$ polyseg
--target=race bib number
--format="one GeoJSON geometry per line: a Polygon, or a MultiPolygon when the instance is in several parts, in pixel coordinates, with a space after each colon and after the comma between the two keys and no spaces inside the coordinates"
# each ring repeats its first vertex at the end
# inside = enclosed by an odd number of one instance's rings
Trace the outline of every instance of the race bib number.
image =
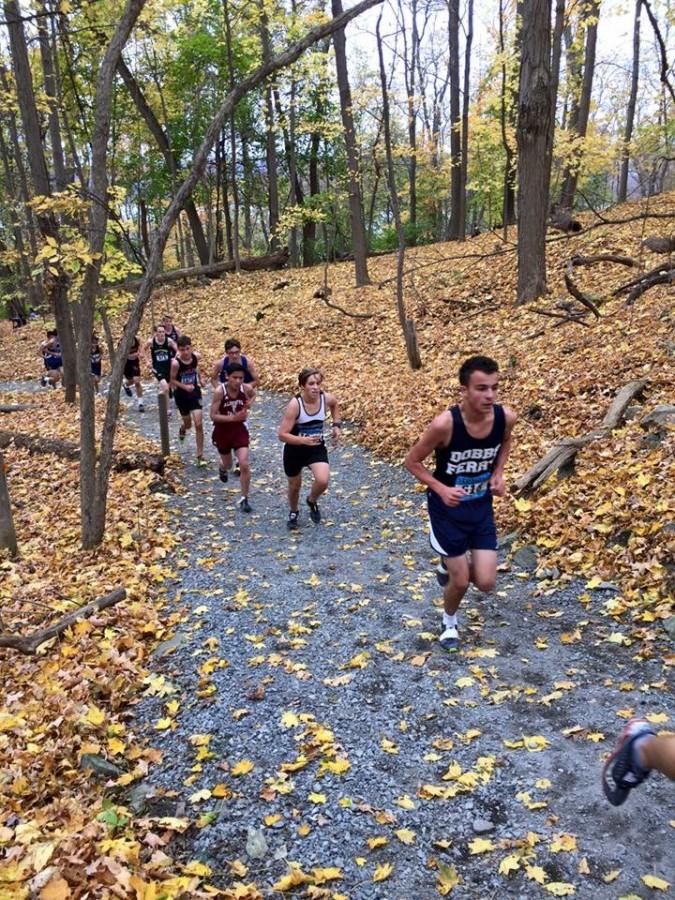
{"type": "Polygon", "coordinates": [[[467,495],[461,498],[461,502],[474,501],[485,497],[488,489],[490,476],[490,472],[487,472],[476,475],[457,475],[454,486],[463,488],[467,495]]]}

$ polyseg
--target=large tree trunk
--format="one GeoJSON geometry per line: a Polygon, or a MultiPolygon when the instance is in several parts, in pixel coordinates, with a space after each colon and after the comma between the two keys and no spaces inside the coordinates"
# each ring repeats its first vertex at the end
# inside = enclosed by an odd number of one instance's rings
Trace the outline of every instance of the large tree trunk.
{"type": "Polygon", "coordinates": [[[524,0],[518,122],[517,133],[519,154],[518,247],[518,278],[517,303],[530,302],[546,292],[546,268],[545,241],[549,207],[549,185],[551,161],[551,102],[551,12],[548,0],[524,0]]]}
{"type": "MultiPolygon", "coordinates": [[[[578,105],[574,107],[574,115],[570,122],[570,127],[581,141],[586,137],[590,108],[595,62],[597,38],[597,19],[599,12],[600,0],[590,0],[588,8],[588,23],[586,29],[586,37],[582,84],[578,105]]],[[[579,172],[583,150],[580,144],[578,149],[572,153],[565,168],[558,206],[563,209],[572,209],[577,188],[579,172]]]]}
{"type": "Polygon", "coordinates": [[[618,191],[618,202],[625,202],[627,197],[627,190],[630,155],[630,143],[632,138],[636,105],[639,76],[640,42],[641,0],[636,0],[633,35],[633,55],[631,85],[625,124],[621,167],[618,191]]]}
{"type": "Polygon", "coordinates": [[[408,52],[405,25],[405,19],[403,3],[399,0],[398,6],[404,45],[404,75],[407,99],[407,114],[408,138],[410,154],[408,160],[409,194],[409,217],[410,229],[409,242],[413,247],[417,241],[417,115],[415,91],[420,41],[417,18],[418,10],[418,0],[411,0],[409,8],[412,22],[410,56],[408,52]]]}
{"type": "MultiPolygon", "coordinates": [[[[514,149],[509,138],[507,126],[513,124],[514,112],[517,108],[517,99],[510,82],[507,63],[504,14],[504,2],[500,0],[499,5],[499,47],[502,60],[501,66],[500,126],[505,158],[503,184],[502,213],[502,221],[504,242],[507,238],[507,228],[516,222],[515,199],[515,190],[517,174],[514,149]]],[[[521,29],[519,25],[522,15],[516,15],[516,33],[514,41],[514,48],[519,54],[521,29]]]]}
{"type": "Polygon", "coordinates": [[[450,198],[451,210],[448,236],[450,240],[461,240],[464,231],[461,219],[463,204],[462,200],[461,153],[460,83],[459,70],[459,0],[448,0],[448,43],[451,75],[450,94],[450,151],[451,173],[450,198]]]}
{"type": "MultiPolygon", "coordinates": [[[[336,28],[342,28],[352,19],[382,0],[362,0],[343,15],[313,28],[303,38],[244,78],[226,96],[209,126],[193,161],[193,167],[171,201],[155,234],[151,253],[143,280],[130,311],[111,373],[109,392],[97,463],[96,447],[94,441],[94,393],[90,378],[81,393],[81,433],[81,498],[82,540],[86,548],[93,548],[102,541],[105,529],[108,487],[119,406],[124,363],[151,294],[154,281],[159,271],[165,246],[180,211],[204,173],[209,156],[227,118],[240,100],[273,74],[296,61],[305,50],[321,39],[330,36],[336,28]]],[[[96,121],[92,146],[92,177],[91,192],[94,197],[105,196],[107,143],[111,87],[118,56],[130,30],[129,17],[138,15],[140,8],[135,5],[124,12],[100,70],[95,103],[96,121]]],[[[100,260],[98,256],[87,266],[82,292],[83,313],[79,322],[91,326],[100,273],[100,260]]],[[[104,239],[107,210],[105,205],[93,202],[90,207],[90,248],[96,252],[104,239]]]]}
{"type": "MultiPolygon", "coordinates": [[[[232,227],[232,255],[235,265],[235,271],[240,272],[239,208],[239,194],[236,173],[236,163],[237,159],[236,146],[236,134],[234,110],[229,120],[230,156],[230,188],[232,195],[233,208],[232,227]]],[[[235,73],[233,60],[231,27],[228,0],[223,0],[223,9],[225,25],[228,74],[228,90],[232,90],[235,82],[235,73]]]]}
{"type": "MultiPolygon", "coordinates": [[[[357,144],[352,109],[352,99],[348,73],[345,32],[342,28],[333,34],[340,105],[348,169],[348,185],[352,247],[354,253],[356,286],[362,286],[370,283],[367,265],[367,246],[363,214],[357,144]]],[[[332,12],[334,17],[341,15],[343,11],[341,0],[331,0],[332,12]]]]}
{"type": "MultiPolygon", "coordinates": [[[[24,129],[24,135],[34,191],[37,195],[51,196],[51,186],[41,138],[41,130],[33,87],[24,29],[16,0],[5,0],[4,5],[15,77],[18,103],[24,129]]],[[[46,283],[48,298],[53,308],[63,355],[65,397],[67,402],[75,402],[77,377],[76,348],[68,297],[70,281],[61,264],[57,262],[53,266],[57,271],[56,276],[49,271],[46,283]]],[[[51,239],[58,245],[60,240],[58,223],[52,210],[37,215],[38,226],[43,237],[51,239]]],[[[89,353],[90,335],[87,346],[89,353]]]]}

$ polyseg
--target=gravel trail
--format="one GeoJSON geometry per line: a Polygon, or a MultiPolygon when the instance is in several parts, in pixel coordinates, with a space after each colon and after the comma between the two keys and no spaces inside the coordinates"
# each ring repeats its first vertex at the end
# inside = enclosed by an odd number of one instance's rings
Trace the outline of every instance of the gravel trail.
{"type": "MultiPolygon", "coordinates": [[[[405,472],[376,459],[348,441],[331,453],[332,480],[317,527],[302,510],[300,532],[287,533],[283,474],[276,431],[283,406],[280,398],[262,393],[252,412],[252,516],[236,510],[237,483],[220,484],[215,461],[208,471],[195,468],[192,445],[183,446],[185,493],[169,500],[182,538],[173,604],[185,612],[177,639],[159,650],[154,666],[174,686],[181,705],[171,728],[150,735],[165,759],[149,779],[157,793],[177,791],[177,809],[193,820],[206,813],[209,824],[182,837],[185,858],[200,859],[212,868],[214,883],[231,884],[236,878],[229,866],[237,860],[249,868],[244,879],[268,890],[296,861],[307,874],[315,868],[340,867],[344,878],[325,885],[354,899],[437,897],[439,873],[451,879],[452,865],[461,879],[452,897],[547,896],[542,886],[529,878],[525,866],[542,866],[547,882],[573,883],[580,897],[615,898],[625,894],[650,895],[640,876],[652,874],[674,881],[673,786],[659,775],[617,811],[606,804],[599,785],[599,762],[625,721],[616,712],[665,713],[667,671],[656,661],[634,661],[635,649],[605,640],[621,628],[600,613],[609,591],[583,592],[583,584],[547,592],[523,572],[504,565],[494,595],[469,594],[461,609],[463,652],[447,657],[437,647],[440,594],[432,569],[435,561],[424,530],[423,498],[405,472]],[[543,750],[506,746],[525,737],[547,739],[543,750]],[[495,848],[472,854],[470,841],[487,838],[495,848]],[[500,861],[514,855],[519,869],[500,875],[500,861]],[[394,867],[385,881],[373,882],[378,866],[394,867]],[[217,795],[197,800],[203,788],[217,795]],[[609,884],[602,878],[621,869],[609,884]]],[[[149,697],[136,710],[149,731],[165,715],[168,698],[149,697]]],[[[154,413],[134,414],[146,435],[156,428],[154,413]]]]}
{"type": "MultiPolygon", "coordinates": [[[[206,862],[215,885],[254,881],[265,896],[280,896],[270,888],[297,863],[305,873],[338,866],[343,879],[326,881],[313,896],[343,895],[356,900],[427,900],[458,875],[452,898],[565,896],[536,882],[574,885],[577,898],[654,897],[640,877],[651,874],[675,882],[674,785],[655,775],[618,810],[605,802],[599,783],[600,764],[629,713],[659,716],[657,728],[673,728],[672,677],[659,660],[669,645],[654,646],[651,660],[635,659],[639,645],[626,646],[607,639],[626,630],[602,612],[610,590],[585,590],[583,584],[554,588],[502,560],[496,592],[488,597],[471,590],[460,610],[461,653],[447,656],[437,646],[440,594],[432,569],[436,561],[426,538],[423,498],[403,469],[387,465],[347,441],[330,453],[332,475],[319,526],[310,523],[301,493],[301,530],[286,531],[285,483],[276,431],[284,402],[262,392],[252,412],[252,515],[237,511],[238,480],[220,483],[208,421],[205,426],[208,470],[195,467],[193,436],[179,447],[175,415],[171,439],[184,461],[181,494],[167,496],[171,519],[182,540],[172,561],[175,579],[167,584],[167,614],[179,609],[182,619],[174,637],[159,647],[151,663],[155,678],[135,709],[133,727],[162,752],[163,760],[128,798],[139,814],[188,817],[194,825],[178,838],[182,859],[206,862]]],[[[148,397],[147,412],[127,414],[145,436],[158,437],[154,398],[148,397]]]]}

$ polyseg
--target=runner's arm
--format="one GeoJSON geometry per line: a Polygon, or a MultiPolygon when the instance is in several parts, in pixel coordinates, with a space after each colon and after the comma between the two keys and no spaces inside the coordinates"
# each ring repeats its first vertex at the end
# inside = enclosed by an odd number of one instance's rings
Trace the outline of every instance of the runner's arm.
{"type": "Polygon", "coordinates": [[[224,395],[226,389],[225,385],[221,385],[214,391],[211,403],[210,412],[210,417],[212,422],[229,423],[245,422],[248,412],[248,402],[238,413],[230,414],[224,414],[219,412],[221,400],[224,395]]]}
{"type": "Polygon", "coordinates": [[[426,429],[420,438],[409,451],[404,461],[404,465],[418,481],[427,486],[440,496],[444,503],[449,506],[455,506],[459,504],[461,497],[465,495],[464,489],[459,487],[450,487],[444,484],[434,477],[424,464],[424,460],[435,450],[441,446],[447,446],[452,437],[452,415],[446,411],[437,416],[426,429]]]}
{"type": "Polygon", "coordinates": [[[300,446],[314,446],[317,442],[310,438],[292,434],[291,432],[295,422],[299,414],[299,407],[298,400],[294,397],[288,403],[278,430],[278,439],[284,443],[300,446]]]}
{"type": "Polygon", "coordinates": [[[252,381],[247,384],[251,387],[255,390],[259,387],[259,376],[257,372],[257,369],[251,359],[247,356],[248,368],[249,374],[251,375],[252,381]]]}
{"type": "Polygon", "coordinates": [[[494,470],[489,482],[492,493],[498,496],[504,496],[506,487],[505,485],[504,470],[511,450],[513,426],[517,420],[517,416],[509,407],[504,407],[505,421],[505,429],[504,438],[497,457],[494,470]]]}
{"type": "Polygon", "coordinates": [[[331,433],[332,431],[332,442],[335,446],[341,434],[342,422],[339,409],[339,404],[337,398],[331,394],[326,394],[325,397],[327,406],[330,411],[332,420],[331,433]]]}
{"type": "Polygon", "coordinates": [[[216,362],[212,368],[211,379],[212,386],[215,390],[221,384],[219,379],[220,373],[222,371],[223,359],[221,358],[216,362]]]}
{"type": "Polygon", "coordinates": [[[152,343],[153,339],[151,338],[144,343],[143,348],[143,360],[146,366],[152,371],[152,358],[150,350],[152,343]]]}
{"type": "Polygon", "coordinates": [[[193,387],[190,385],[184,385],[179,381],[177,380],[178,370],[178,363],[176,359],[171,361],[170,378],[169,384],[172,388],[181,390],[193,387]]]}
{"type": "Polygon", "coordinates": [[[250,408],[255,399],[256,394],[255,390],[249,382],[249,384],[243,383],[242,387],[247,398],[247,408],[250,408]]]}

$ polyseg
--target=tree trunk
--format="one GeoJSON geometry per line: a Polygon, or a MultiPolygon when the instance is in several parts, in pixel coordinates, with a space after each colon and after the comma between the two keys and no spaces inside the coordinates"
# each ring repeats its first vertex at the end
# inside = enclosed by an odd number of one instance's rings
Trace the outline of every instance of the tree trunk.
{"type": "Polygon", "coordinates": [[[451,174],[450,197],[451,210],[448,236],[450,240],[460,240],[463,232],[461,217],[463,205],[462,201],[461,148],[460,88],[459,65],[459,0],[448,0],[448,41],[450,73],[451,80],[450,89],[450,152],[451,174]]]}
{"type": "MultiPolygon", "coordinates": [[[[230,172],[231,176],[230,187],[232,195],[233,209],[232,232],[232,256],[237,274],[240,270],[239,225],[239,196],[236,173],[236,163],[237,159],[236,146],[236,135],[234,109],[229,120],[230,156],[230,172]]],[[[235,82],[235,73],[233,60],[231,27],[228,0],[223,0],[223,8],[226,38],[226,49],[228,72],[228,90],[232,90],[235,82]]]]}
{"type": "Polygon", "coordinates": [[[244,236],[243,243],[246,250],[250,253],[252,248],[253,238],[253,227],[251,217],[251,197],[252,191],[251,186],[252,172],[252,168],[249,156],[248,143],[248,135],[245,131],[240,136],[241,141],[242,161],[244,176],[244,183],[245,187],[242,193],[244,204],[244,236]]]}
{"type": "MultiPolygon", "coordinates": [[[[597,36],[597,19],[599,12],[600,0],[590,0],[588,7],[588,23],[586,29],[586,38],[583,71],[583,77],[580,96],[574,120],[570,119],[570,126],[578,138],[582,140],[586,137],[590,109],[595,63],[597,36]]],[[[572,153],[564,172],[559,201],[559,208],[572,210],[576,192],[583,150],[580,145],[577,150],[572,153]]]]}
{"type": "Polygon", "coordinates": [[[549,184],[551,161],[551,35],[550,6],[548,0],[524,0],[517,137],[519,153],[518,250],[518,278],[517,303],[530,302],[546,292],[546,268],[545,241],[549,207],[549,184]]]}
{"type": "Polygon", "coordinates": [[[636,0],[633,35],[633,53],[631,86],[626,115],[622,153],[622,158],[617,200],[621,203],[626,201],[629,169],[630,151],[630,143],[632,138],[636,105],[639,76],[641,0],[636,0]]]}
{"type": "Polygon", "coordinates": [[[50,37],[48,28],[47,11],[43,2],[38,2],[37,7],[38,13],[37,24],[41,59],[43,72],[45,93],[48,99],[50,109],[48,123],[55,179],[56,190],[60,192],[65,190],[69,180],[66,173],[63,148],[59,118],[56,79],[50,37]]]}
{"type": "MultiPolygon", "coordinates": [[[[17,99],[24,128],[24,135],[35,194],[51,197],[51,186],[41,138],[41,129],[35,98],[24,30],[16,0],[4,0],[5,17],[7,21],[16,86],[17,99]]],[[[76,348],[68,296],[70,280],[59,262],[52,266],[58,273],[47,272],[47,294],[54,311],[63,357],[65,400],[70,403],[75,402],[77,374],[76,348]]],[[[43,237],[51,239],[58,246],[60,242],[59,230],[56,218],[51,210],[37,215],[38,226],[43,237]]],[[[89,353],[91,334],[87,345],[89,353]]]]}
{"type": "MultiPolygon", "coordinates": [[[[279,220],[278,171],[278,165],[274,127],[275,121],[273,103],[272,86],[268,83],[265,88],[266,130],[266,162],[268,182],[269,238],[269,246],[270,252],[274,252],[279,246],[278,226],[279,220]]],[[[272,58],[272,54],[267,15],[263,12],[261,16],[260,24],[263,64],[269,63],[272,58]]]]}
{"type": "Polygon", "coordinates": [[[412,21],[410,59],[408,54],[404,20],[403,3],[399,0],[399,10],[404,46],[404,75],[407,99],[407,114],[408,140],[410,153],[408,161],[409,193],[409,219],[410,227],[409,242],[411,246],[416,245],[417,241],[417,114],[415,102],[415,97],[417,66],[417,60],[420,48],[420,39],[417,20],[418,8],[418,0],[411,0],[409,7],[412,21]]]}
{"type": "MultiPolygon", "coordinates": [[[[346,39],[344,30],[340,29],[333,34],[340,105],[348,169],[348,185],[352,247],[354,253],[356,286],[362,286],[370,283],[367,266],[367,248],[360,183],[358,154],[352,109],[352,100],[348,72],[346,50],[346,39]]],[[[342,0],[331,0],[332,13],[335,18],[343,13],[342,0]]]]}
{"type": "Polygon", "coordinates": [[[422,367],[417,343],[415,326],[413,321],[408,319],[406,314],[403,291],[403,277],[405,250],[405,234],[401,218],[392,155],[388,91],[380,31],[381,14],[377,22],[376,31],[382,95],[382,114],[389,192],[398,240],[397,269],[397,309],[399,321],[404,338],[409,364],[414,371],[422,367]]]}
{"type": "MultiPolygon", "coordinates": [[[[320,193],[319,158],[319,154],[321,135],[317,132],[312,132],[310,140],[309,173],[309,193],[310,199],[320,193]]],[[[303,266],[308,267],[316,264],[316,221],[313,217],[303,223],[303,266]]]]}
{"type": "Polygon", "coordinates": [[[467,7],[467,22],[464,73],[464,89],[462,107],[461,134],[460,200],[459,229],[460,227],[459,239],[464,241],[466,234],[466,215],[468,167],[468,138],[470,91],[470,65],[473,36],[473,18],[474,4],[473,0],[468,0],[467,7]]]}
{"type": "MultiPolygon", "coordinates": [[[[501,65],[500,129],[505,156],[503,186],[502,215],[503,239],[507,241],[507,232],[508,226],[514,224],[516,219],[515,204],[515,182],[517,177],[514,151],[508,136],[507,126],[512,118],[514,109],[517,105],[517,100],[511,87],[507,65],[504,14],[504,2],[500,0],[499,5],[499,47],[502,60],[501,65]]],[[[516,15],[516,23],[515,50],[519,52],[521,29],[519,23],[521,16],[516,15]]]]}

